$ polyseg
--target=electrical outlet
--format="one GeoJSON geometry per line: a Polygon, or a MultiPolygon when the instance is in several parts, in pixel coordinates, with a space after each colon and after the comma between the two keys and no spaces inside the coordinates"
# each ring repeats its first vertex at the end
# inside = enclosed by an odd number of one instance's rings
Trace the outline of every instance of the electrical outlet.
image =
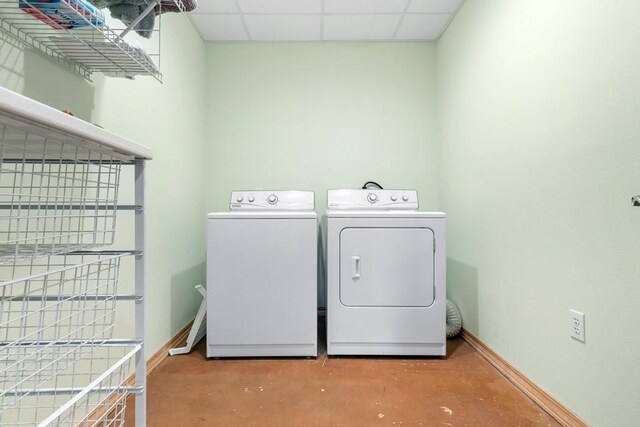
{"type": "Polygon", "coordinates": [[[569,314],[569,332],[571,337],[580,341],[585,342],[585,314],[572,309],[570,309],[569,314]]]}

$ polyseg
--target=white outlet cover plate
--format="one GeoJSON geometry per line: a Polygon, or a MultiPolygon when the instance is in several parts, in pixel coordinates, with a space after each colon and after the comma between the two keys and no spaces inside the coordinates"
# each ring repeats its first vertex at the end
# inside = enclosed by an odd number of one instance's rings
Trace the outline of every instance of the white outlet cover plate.
{"type": "Polygon", "coordinates": [[[580,341],[585,342],[585,314],[576,310],[570,309],[569,314],[569,332],[571,337],[575,339],[580,341]]]}

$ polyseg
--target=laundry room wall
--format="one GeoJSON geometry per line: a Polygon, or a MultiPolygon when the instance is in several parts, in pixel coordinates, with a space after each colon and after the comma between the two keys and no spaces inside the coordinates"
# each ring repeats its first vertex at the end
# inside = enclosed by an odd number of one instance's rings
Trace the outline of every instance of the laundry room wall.
{"type": "MultiPolygon", "coordinates": [[[[241,189],[295,189],[315,191],[316,210],[321,218],[326,208],[327,189],[360,188],[367,180],[374,180],[387,188],[418,189],[422,209],[434,209],[437,205],[435,122],[435,44],[427,42],[355,42],[325,43],[211,43],[207,45],[208,117],[209,211],[228,211],[230,191],[241,189]]],[[[320,268],[318,301],[320,308],[325,306],[324,269],[320,268]]],[[[320,262],[323,266],[324,232],[321,232],[320,262]]]]}
{"type": "MultiPolygon", "coordinates": [[[[167,14],[162,17],[161,71],[164,77],[162,84],[149,77],[139,77],[133,81],[103,77],[96,73],[91,83],[27,48],[0,32],[0,85],[57,108],[71,110],[78,116],[152,149],[155,158],[147,164],[147,194],[146,225],[147,247],[146,257],[147,275],[147,353],[152,354],[193,318],[200,301],[193,285],[204,281],[205,173],[204,153],[205,121],[205,55],[204,44],[186,16],[167,14]]],[[[124,212],[119,216],[116,248],[129,249],[133,247],[133,213],[124,212]]],[[[120,198],[124,202],[133,203],[132,168],[124,166],[120,198]]],[[[133,333],[133,306],[122,302],[118,317],[124,333],[133,333]]],[[[121,272],[120,288],[125,291],[133,289],[132,269],[129,260],[121,272]]]]}
{"type": "Polygon", "coordinates": [[[461,307],[466,328],[533,381],[593,426],[633,426],[640,420],[640,367],[637,356],[640,339],[638,268],[640,257],[640,208],[631,207],[630,197],[640,193],[640,54],[639,1],[586,2],[575,0],[467,0],[437,45],[440,139],[442,143],[441,206],[448,214],[448,293],[461,307]],[[585,344],[569,337],[569,308],[586,313],[585,344]]]}
{"type": "Polygon", "coordinates": [[[326,190],[340,188],[358,188],[369,179],[391,188],[417,188],[423,209],[434,209],[437,205],[436,159],[434,133],[435,78],[435,45],[428,42],[386,43],[368,42],[326,43],[208,43],[207,50],[209,172],[209,210],[228,210],[230,191],[238,189],[302,189],[316,191],[316,205],[319,215],[326,210],[326,190]]]}

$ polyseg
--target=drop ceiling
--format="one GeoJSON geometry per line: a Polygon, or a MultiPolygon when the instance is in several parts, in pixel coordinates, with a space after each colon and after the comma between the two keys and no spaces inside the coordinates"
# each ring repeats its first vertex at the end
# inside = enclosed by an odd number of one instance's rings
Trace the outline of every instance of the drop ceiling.
{"type": "Polygon", "coordinates": [[[324,41],[383,40],[436,40],[442,33],[464,0],[199,0],[197,9],[189,16],[205,41],[324,41]]]}

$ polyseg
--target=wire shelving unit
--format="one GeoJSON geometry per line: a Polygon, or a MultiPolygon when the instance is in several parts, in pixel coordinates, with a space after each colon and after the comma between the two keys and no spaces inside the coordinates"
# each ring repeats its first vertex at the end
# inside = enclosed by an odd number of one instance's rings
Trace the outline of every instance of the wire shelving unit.
{"type": "Polygon", "coordinates": [[[127,396],[135,394],[135,425],[144,427],[146,419],[146,382],[144,336],[144,179],[145,161],[152,158],[149,150],[95,126],[0,87],[0,425],[122,426],[124,422],[127,396]],[[129,250],[114,250],[108,247],[114,240],[118,210],[132,210],[135,214],[135,247],[129,250]],[[135,305],[135,337],[114,338],[116,308],[121,302],[135,305]],[[134,167],[134,205],[117,204],[120,172],[123,167],[134,167]],[[132,258],[135,265],[135,290],[132,295],[118,292],[119,272],[122,260],[132,258]]]}
{"type": "Polygon", "coordinates": [[[185,9],[182,0],[147,0],[148,5],[138,18],[119,31],[106,25],[104,13],[81,0],[55,0],[56,7],[64,11],[65,21],[63,22],[54,15],[48,15],[42,12],[42,5],[48,5],[53,0],[0,0],[0,30],[19,40],[27,46],[47,56],[78,73],[90,81],[94,72],[101,72],[108,76],[132,78],[136,76],[151,76],[162,82],[162,75],[160,71],[160,23],[152,32],[158,33],[156,47],[151,53],[125,42],[124,37],[137,26],[146,15],[157,13],[160,20],[163,4],[170,2],[178,10],[184,13],[185,9]],[[73,22],[72,27],[65,22],[73,22]]]}

